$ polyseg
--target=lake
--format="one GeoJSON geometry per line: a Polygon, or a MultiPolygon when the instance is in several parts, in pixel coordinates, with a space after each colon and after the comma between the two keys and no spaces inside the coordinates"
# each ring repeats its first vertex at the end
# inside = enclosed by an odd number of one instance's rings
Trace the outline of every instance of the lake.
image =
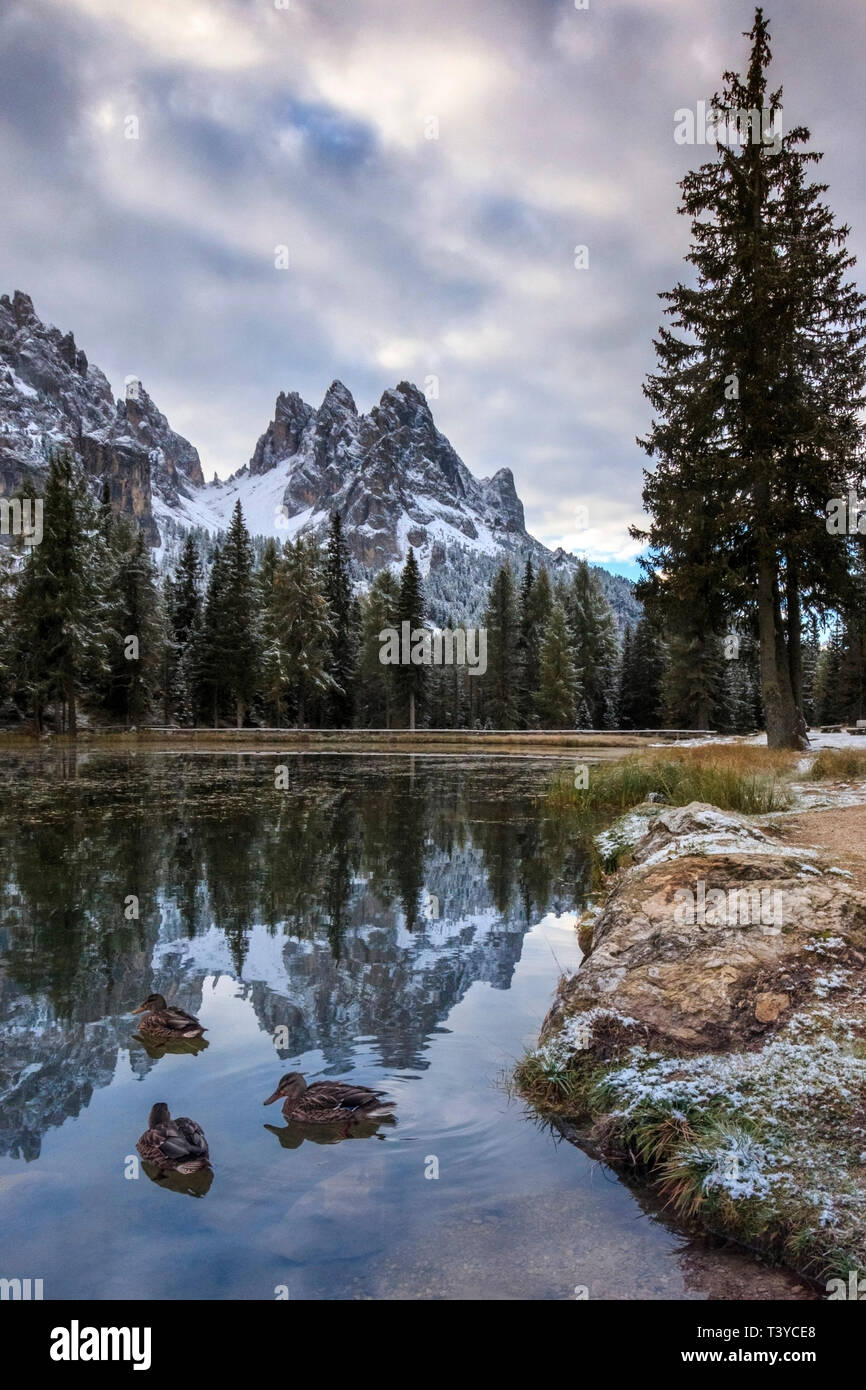
{"type": "Polygon", "coordinates": [[[574,925],[591,884],[588,849],[545,813],[538,798],[561,763],[550,757],[321,755],[279,752],[56,751],[3,756],[0,952],[0,1215],[4,1277],[42,1278],[45,1298],[123,1299],[571,1299],[579,1286],[598,1298],[704,1298],[708,1277],[689,1247],[607,1170],[528,1116],[504,1085],[524,1046],[534,1046],[560,972],[580,961],[574,925]],[[396,1121],[368,1136],[327,1143],[299,1134],[263,1102],[289,1070],[374,1084],[396,1102],[396,1121]],[[134,1148],[156,1100],[203,1125],[215,1172],[206,1192],[175,1190],[147,1177],[134,1148]],[[160,1055],[142,1044],[129,1011],[154,990],[201,1017],[209,1044],[197,1053],[160,1055]]]}

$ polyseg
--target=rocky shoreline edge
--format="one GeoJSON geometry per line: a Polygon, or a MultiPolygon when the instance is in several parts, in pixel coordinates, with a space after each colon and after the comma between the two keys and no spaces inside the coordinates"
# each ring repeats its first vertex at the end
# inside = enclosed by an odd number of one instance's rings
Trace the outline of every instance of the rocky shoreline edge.
{"type": "Polygon", "coordinates": [[[653,1188],[668,1213],[689,1229],[720,1235],[784,1264],[833,1296],[847,1297],[851,1272],[866,1270],[866,896],[841,869],[814,851],[785,844],[766,823],[694,801],[683,807],[640,806],[600,837],[602,852],[623,866],[608,880],[605,900],[579,924],[584,958],[577,972],[562,979],[536,1048],[517,1065],[517,1092],[586,1151],[653,1188]]]}

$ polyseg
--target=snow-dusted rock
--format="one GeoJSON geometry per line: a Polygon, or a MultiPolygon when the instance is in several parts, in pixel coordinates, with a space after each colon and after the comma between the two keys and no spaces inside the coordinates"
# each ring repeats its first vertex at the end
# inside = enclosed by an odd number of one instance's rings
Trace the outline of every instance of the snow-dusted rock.
{"type": "Polygon", "coordinates": [[[50,452],[62,448],[74,450],[97,486],[107,482],[113,504],[138,521],[151,543],[160,539],[153,515],[155,497],[171,508],[204,484],[198,453],[188,441],[173,431],[141,384],[133,377],[124,400],[115,401],[107,378],[76,346],[73,335],[43,323],[36,314],[30,297],[17,290],[12,298],[0,295],[0,493],[7,495],[29,480],[38,484],[45,475],[50,452]]]}
{"type": "Polygon", "coordinates": [[[743,818],[699,803],[661,812],[632,852],[633,865],[619,875],[593,926],[591,950],[576,974],[562,984],[541,1036],[546,1041],[560,1029],[565,1018],[602,1005],[636,1021],[646,1038],[662,1046],[715,1049],[749,1045],[810,999],[824,999],[829,965],[836,989],[844,990],[866,963],[866,897],[846,880],[804,860],[803,852],[782,844],[743,818]]]}

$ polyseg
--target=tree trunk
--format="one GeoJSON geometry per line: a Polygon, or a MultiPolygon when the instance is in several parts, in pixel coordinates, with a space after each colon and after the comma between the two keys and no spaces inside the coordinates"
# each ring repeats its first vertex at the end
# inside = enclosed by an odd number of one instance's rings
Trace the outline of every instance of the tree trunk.
{"type": "Polygon", "coordinates": [[[243,726],[245,709],[243,700],[239,698],[236,701],[236,725],[237,729],[241,729],[243,726]]]}
{"type": "Polygon", "coordinates": [[[786,594],[788,663],[793,700],[798,710],[803,711],[802,675],[802,621],[797,570],[789,557],[786,566],[786,594]]]}
{"type": "Polygon", "coordinates": [[[409,695],[409,731],[415,731],[415,694],[413,690],[410,690],[409,695]]]}
{"type": "Polygon", "coordinates": [[[77,720],[76,697],[74,681],[70,678],[66,683],[67,725],[68,732],[74,739],[77,735],[77,720]]]}
{"type": "Polygon", "coordinates": [[[779,606],[774,564],[768,555],[764,553],[759,563],[758,592],[757,596],[762,690],[767,736],[767,747],[802,749],[808,747],[799,729],[799,717],[793,698],[783,636],[780,630],[779,606]]]}
{"type": "Polygon", "coordinates": [[[214,688],[213,699],[213,725],[214,729],[218,729],[218,701],[216,688],[214,688]]]}
{"type": "Polygon", "coordinates": [[[305,711],[304,706],[304,697],[302,693],[299,695],[298,706],[298,727],[302,729],[304,726],[305,711]]]}

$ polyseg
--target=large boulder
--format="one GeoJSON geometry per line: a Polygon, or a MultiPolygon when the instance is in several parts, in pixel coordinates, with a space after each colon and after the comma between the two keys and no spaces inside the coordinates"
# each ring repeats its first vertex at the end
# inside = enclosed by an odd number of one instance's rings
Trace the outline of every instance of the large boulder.
{"type": "Polygon", "coordinates": [[[602,1009],[626,1019],[650,1045],[672,1051],[718,1050],[745,1046],[782,1026],[801,1006],[826,997],[828,975],[832,975],[834,998],[840,998],[851,984],[861,982],[866,958],[866,896],[853,887],[846,872],[817,861],[813,854],[786,846],[747,819],[700,803],[662,811],[632,850],[632,865],[620,873],[593,925],[590,950],[577,973],[564,981],[542,1031],[542,1043],[560,1031],[567,1017],[602,1009]]]}

